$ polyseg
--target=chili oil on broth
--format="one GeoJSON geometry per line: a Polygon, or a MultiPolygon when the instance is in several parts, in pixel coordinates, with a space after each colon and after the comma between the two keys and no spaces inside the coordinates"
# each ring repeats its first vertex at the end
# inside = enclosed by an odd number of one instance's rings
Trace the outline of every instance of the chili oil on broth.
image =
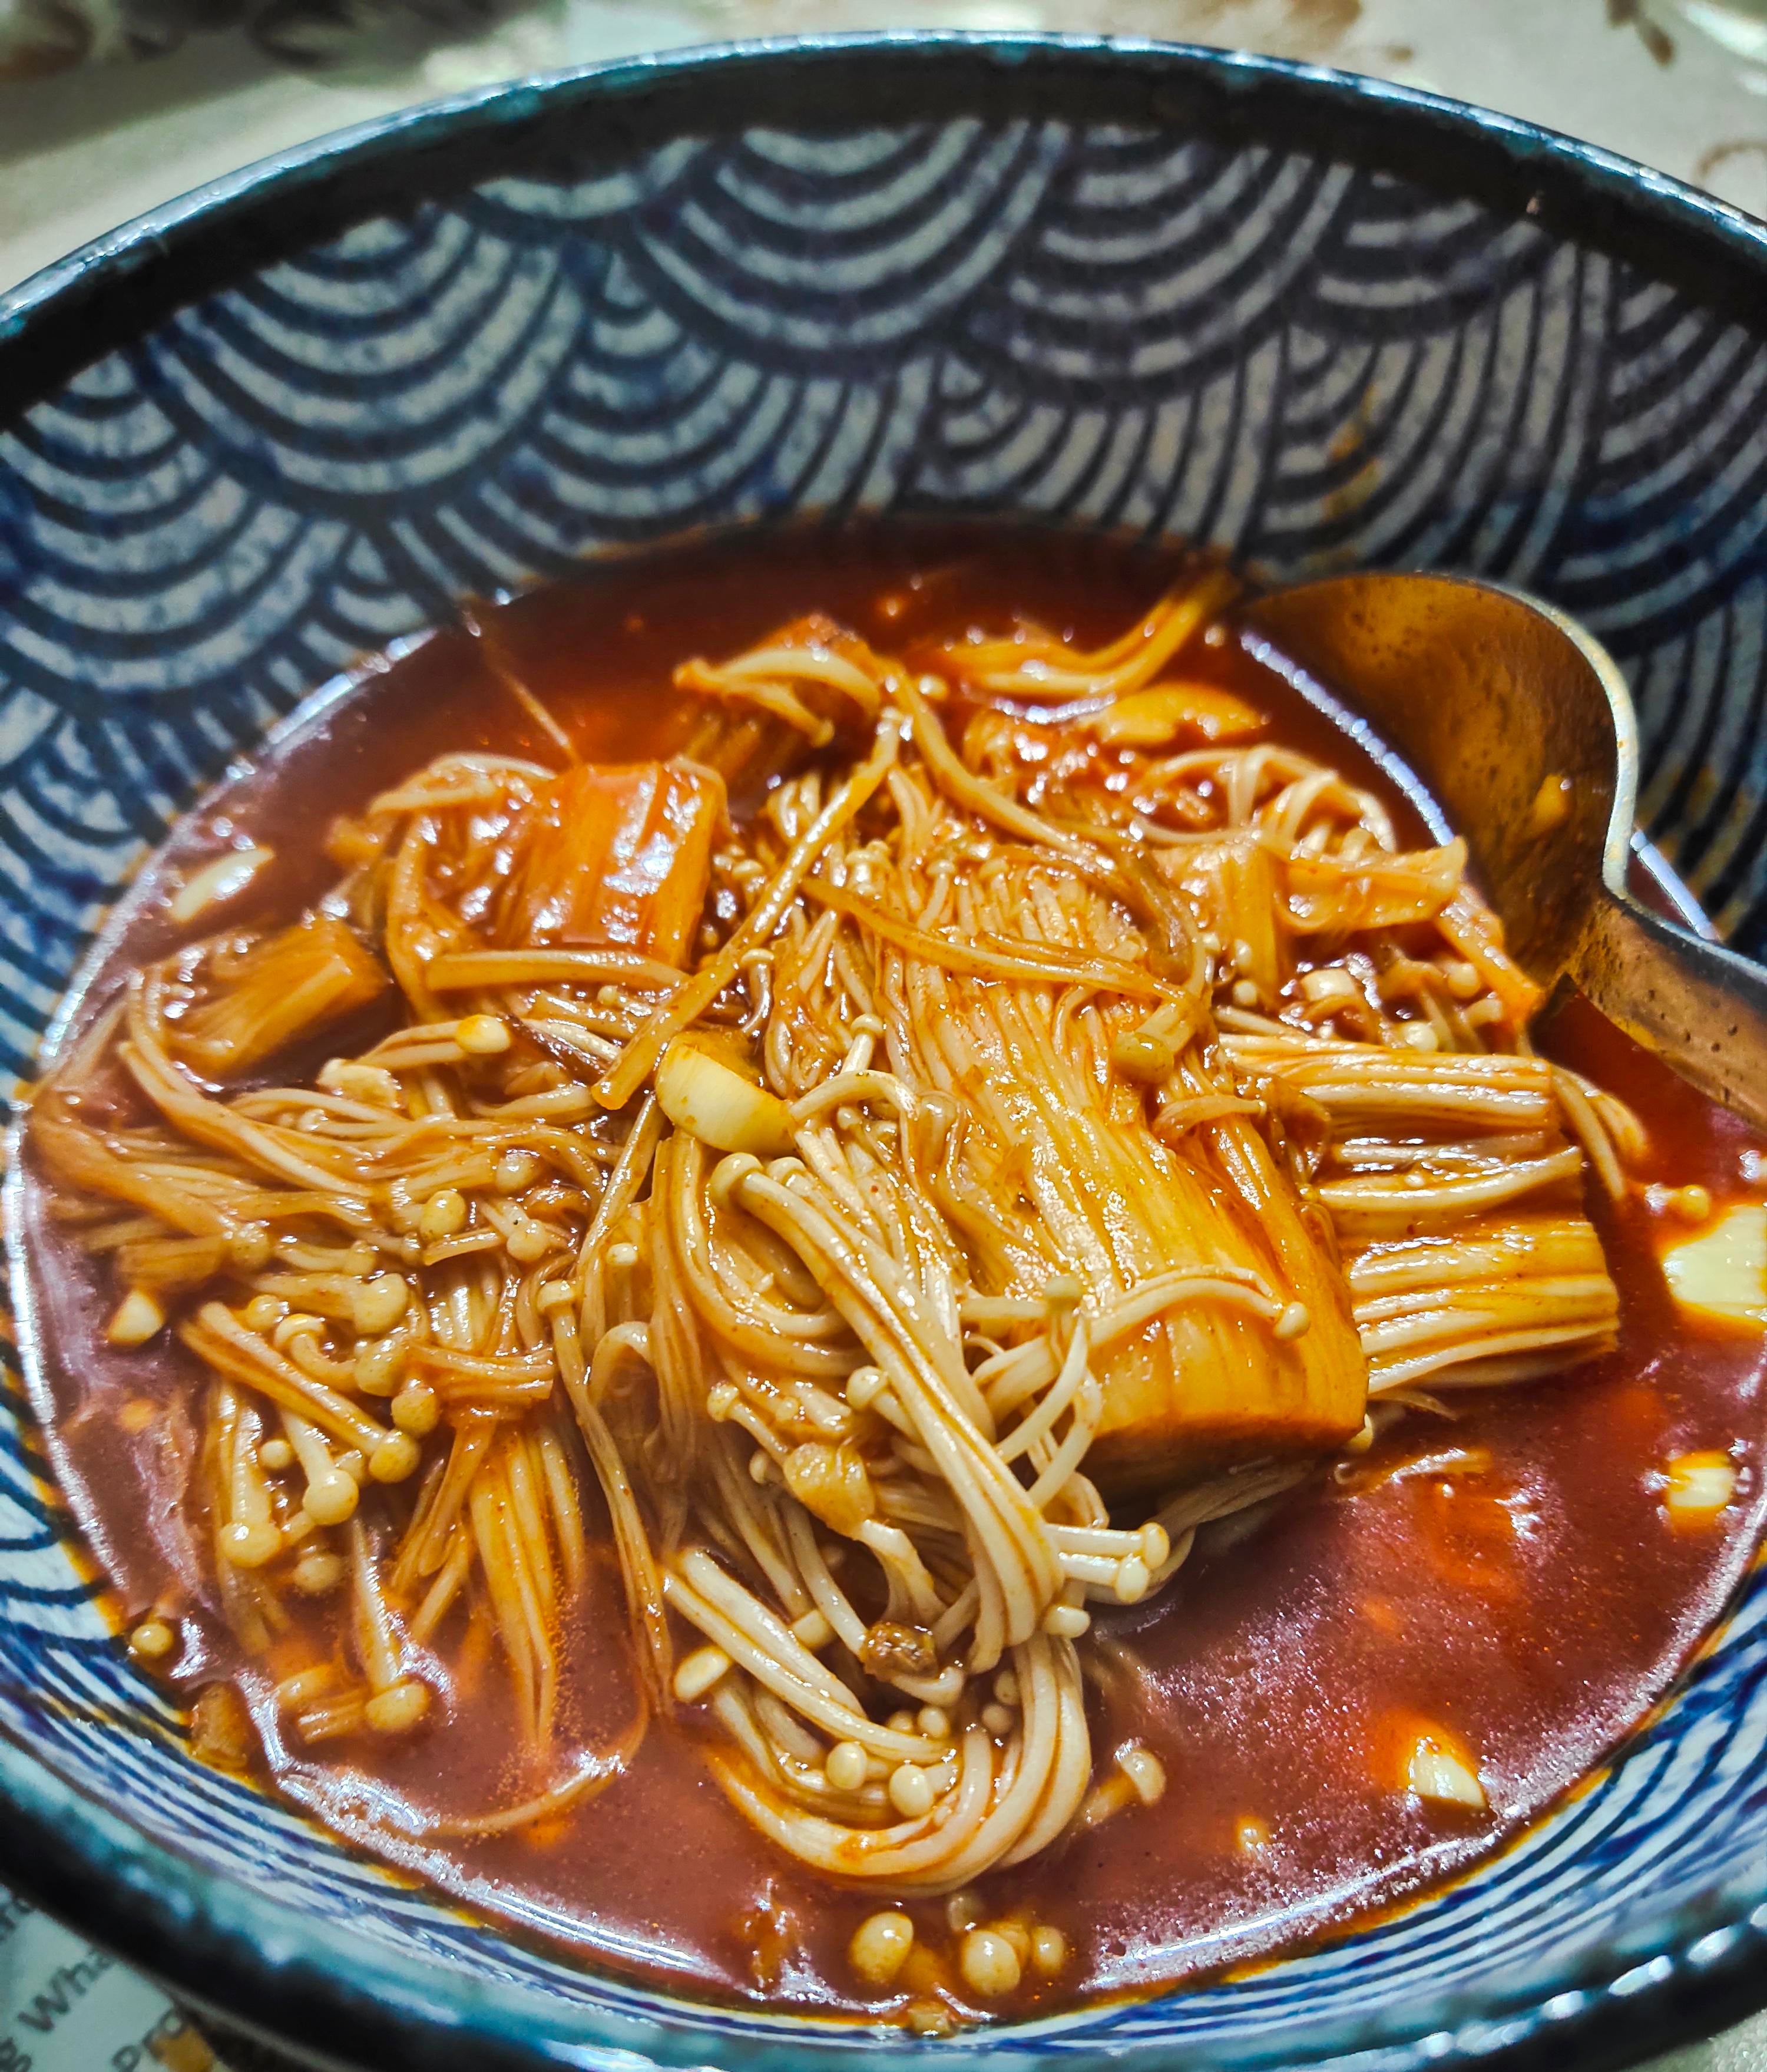
{"type": "MultiPolygon", "coordinates": [[[[1548,1033],[1554,1055],[1629,1100],[1650,1142],[1625,1200],[1586,1190],[1622,1304],[1618,1347],[1557,1379],[1457,1399],[1452,1419],[1416,1414],[1325,1477],[1218,1528],[1155,1600],[1095,1616],[1107,1665],[1087,1690],[1094,1763],[1106,1775],[1118,1747],[1144,1744],[1168,1780],[1157,1805],[1126,1811],[980,1884],[977,1918],[1032,1918],[1065,1937],[1069,1963],[1053,1984],[1028,1964],[1017,1994],[987,2002],[946,1984],[968,2012],[1028,2012],[1096,1993],[1139,1988],[1268,1954],[1427,1890],[1536,1816],[1614,1745],[1683,1667],[1741,1575],[1759,1518],[1760,1340],[1678,1313],[1656,1262],[1674,1213],[1647,1207],[1642,1187],[1704,1186],[1717,1206],[1753,1198],[1740,1128],[1586,1012],[1569,1012],[1548,1033]],[[1711,1453],[1736,1462],[1736,1500],[1700,1526],[1671,1525],[1662,1498],[1667,1463],[1711,1453]],[[1487,1801],[1476,1808],[1407,1789],[1420,1742],[1468,1757],[1487,1801]]],[[[590,1803],[516,1832],[401,1843],[384,1815],[399,1800],[466,1819],[509,1799],[516,1784],[503,1666],[484,1643],[451,1662],[446,1730],[304,1750],[281,1723],[265,1665],[245,1659],[220,1610],[208,1546],[186,1507],[201,1443],[190,1408],[199,1364],[164,1334],[134,1350],[105,1342],[115,1287],[55,1218],[35,1161],[23,1198],[55,1466],[133,1622],[162,1603],[170,1575],[181,1601],[176,1681],[187,1693],[237,1678],[251,1698],[261,1770],[335,1827],[498,1917],[607,1963],[700,1992],[857,2012],[901,2000],[863,1989],[844,1953],[863,1919],[900,1904],[924,1946],[949,1950],[970,1896],[899,1901],[832,1886],[775,1849],[738,1816],[706,1770],[696,1709],[654,1720],[627,1774],[590,1803]]],[[[719,547],[542,589],[494,615],[499,653],[594,763],[665,758],[681,749],[704,705],[672,686],[685,656],[733,655],[803,613],[822,612],[883,651],[916,656],[1025,613],[1091,648],[1136,623],[1173,571],[1153,555],[1037,536],[975,541],[883,536],[719,547]]],[[[75,1049],[128,973],[215,925],[172,921],[171,890],[220,850],[254,845],[273,857],[222,914],[228,929],[277,924],[319,898],[337,878],[317,833],[442,753],[468,750],[557,762],[553,747],[471,640],[449,631],[364,677],[182,824],[117,914],[62,1049],[75,1049]]],[[[633,1722],[637,1685],[606,1514],[584,1470],[590,1572],[561,1630],[557,1746],[616,1743],[633,1722]]],[[[1182,673],[1239,695],[1272,717],[1272,734],[1383,797],[1407,845],[1428,841],[1419,813],[1352,742],[1234,643],[1189,647],[1182,673]]],[[[293,1084],[380,1034],[373,1011],[273,1062],[276,1082],[293,1084]]],[[[277,1659],[298,1659],[307,1634],[299,1607],[277,1659]]]]}

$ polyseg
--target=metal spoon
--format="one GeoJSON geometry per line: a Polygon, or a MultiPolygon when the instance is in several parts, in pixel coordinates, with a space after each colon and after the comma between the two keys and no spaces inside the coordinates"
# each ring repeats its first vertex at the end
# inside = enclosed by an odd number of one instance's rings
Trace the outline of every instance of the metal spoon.
{"type": "Polygon", "coordinates": [[[1695,1086],[1757,1124],[1767,1128],[1767,972],[1642,907],[1626,890],[1638,779],[1638,724],[1625,683],[1610,656],[1576,623],[1537,599],[1473,580],[1432,575],[1367,572],[1297,586],[1256,601],[1245,615],[1254,641],[1345,701],[1405,763],[1468,844],[1476,878],[1504,925],[1512,954],[1546,988],[1572,983],[1617,1026],[1658,1054],[1695,1086]]]}

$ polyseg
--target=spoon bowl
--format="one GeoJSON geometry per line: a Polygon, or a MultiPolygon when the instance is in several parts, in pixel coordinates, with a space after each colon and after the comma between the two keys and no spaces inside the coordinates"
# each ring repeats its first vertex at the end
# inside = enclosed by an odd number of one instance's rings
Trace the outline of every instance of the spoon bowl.
{"type": "Polygon", "coordinates": [[[1639,769],[1638,725],[1624,677],[1601,643],[1566,615],[1520,592],[1457,576],[1374,572],[1315,581],[1261,598],[1246,615],[1248,627],[1304,672],[1342,691],[1467,838],[1471,863],[1519,964],[1549,992],[1574,985],[1613,1022],[1706,1093],[1758,1126],[1767,1126],[1767,972],[1732,952],[1645,909],[1627,890],[1639,769]]]}

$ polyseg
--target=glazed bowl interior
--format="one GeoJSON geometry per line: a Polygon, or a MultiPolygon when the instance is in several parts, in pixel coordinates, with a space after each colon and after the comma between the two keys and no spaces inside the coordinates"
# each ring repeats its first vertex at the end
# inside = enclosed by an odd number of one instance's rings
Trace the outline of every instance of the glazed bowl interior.
{"type": "MultiPolygon", "coordinates": [[[[1645,820],[1736,944],[1767,940],[1766,231],[1636,169],[1539,133],[1369,83],[1218,54],[1033,39],[900,37],[716,51],[618,66],[418,112],[240,176],[58,267],[0,306],[0,1046],[27,1077],[104,911],[170,820],[318,685],[480,596],[705,530],[890,516],[986,519],[1208,541],[1279,579],[1358,565],[1457,566],[1528,589],[1584,619],[1627,669],[1642,718],[1645,820]]],[[[1767,1587],[1757,1581],[1675,1699],[1588,1786],[1473,1877],[1422,1906],[1251,1975],[943,2042],[688,2002],[577,1968],[395,1880],[291,1812],[188,1758],[179,1715],[127,1663],[34,1436],[35,1320],[20,1301],[17,1367],[0,1419],[0,1780],[3,1868],[198,2002],[347,2066],[826,2065],[864,2048],[900,2060],[1239,2067],[1621,2060],[1748,2003],[1767,1954],[1767,1587]]]]}

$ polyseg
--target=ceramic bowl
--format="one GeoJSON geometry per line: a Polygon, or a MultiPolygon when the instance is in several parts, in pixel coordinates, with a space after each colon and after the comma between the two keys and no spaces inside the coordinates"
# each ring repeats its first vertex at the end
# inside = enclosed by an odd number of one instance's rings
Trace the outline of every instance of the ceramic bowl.
{"type": "MultiPolygon", "coordinates": [[[[214,775],[349,661],[445,617],[451,603],[701,528],[889,512],[986,516],[1212,541],[1281,578],[1362,564],[1460,566],[1527,587],[1583,618],[1626,667],[1642,714],[1649,827],[1742,948],[1767,939],[1767,229],[1639,168],[1525,126],[1366,81],[1218,53],[1073,41],[914,35],[721,50],[618,64],[429,108],[297,151],[168,208],[55,267],[0,305],[0,1054],[26,1075],[97,923],[146,849],[214,775]]],[[[179,1715],[134,1671],[109,1627],[32,1435],[33,1355],[27,1313],[0,1427],[0,1868],[187,1996],[325,2062],[371,2069],[717,2065],[727,2072],[825,2072],[863,2051],[898,2067],[1255,2069],[1617,2063],[1767,1996],[1767,1585],[1757,1581],[1678,1696],[1596,1780],[1494,1861],[1425,1906],[1249,1976],[943,2042],[700,2004],[570,1967],[388,1877],[286,1810],[187,1758],[179,1715]]]]}

